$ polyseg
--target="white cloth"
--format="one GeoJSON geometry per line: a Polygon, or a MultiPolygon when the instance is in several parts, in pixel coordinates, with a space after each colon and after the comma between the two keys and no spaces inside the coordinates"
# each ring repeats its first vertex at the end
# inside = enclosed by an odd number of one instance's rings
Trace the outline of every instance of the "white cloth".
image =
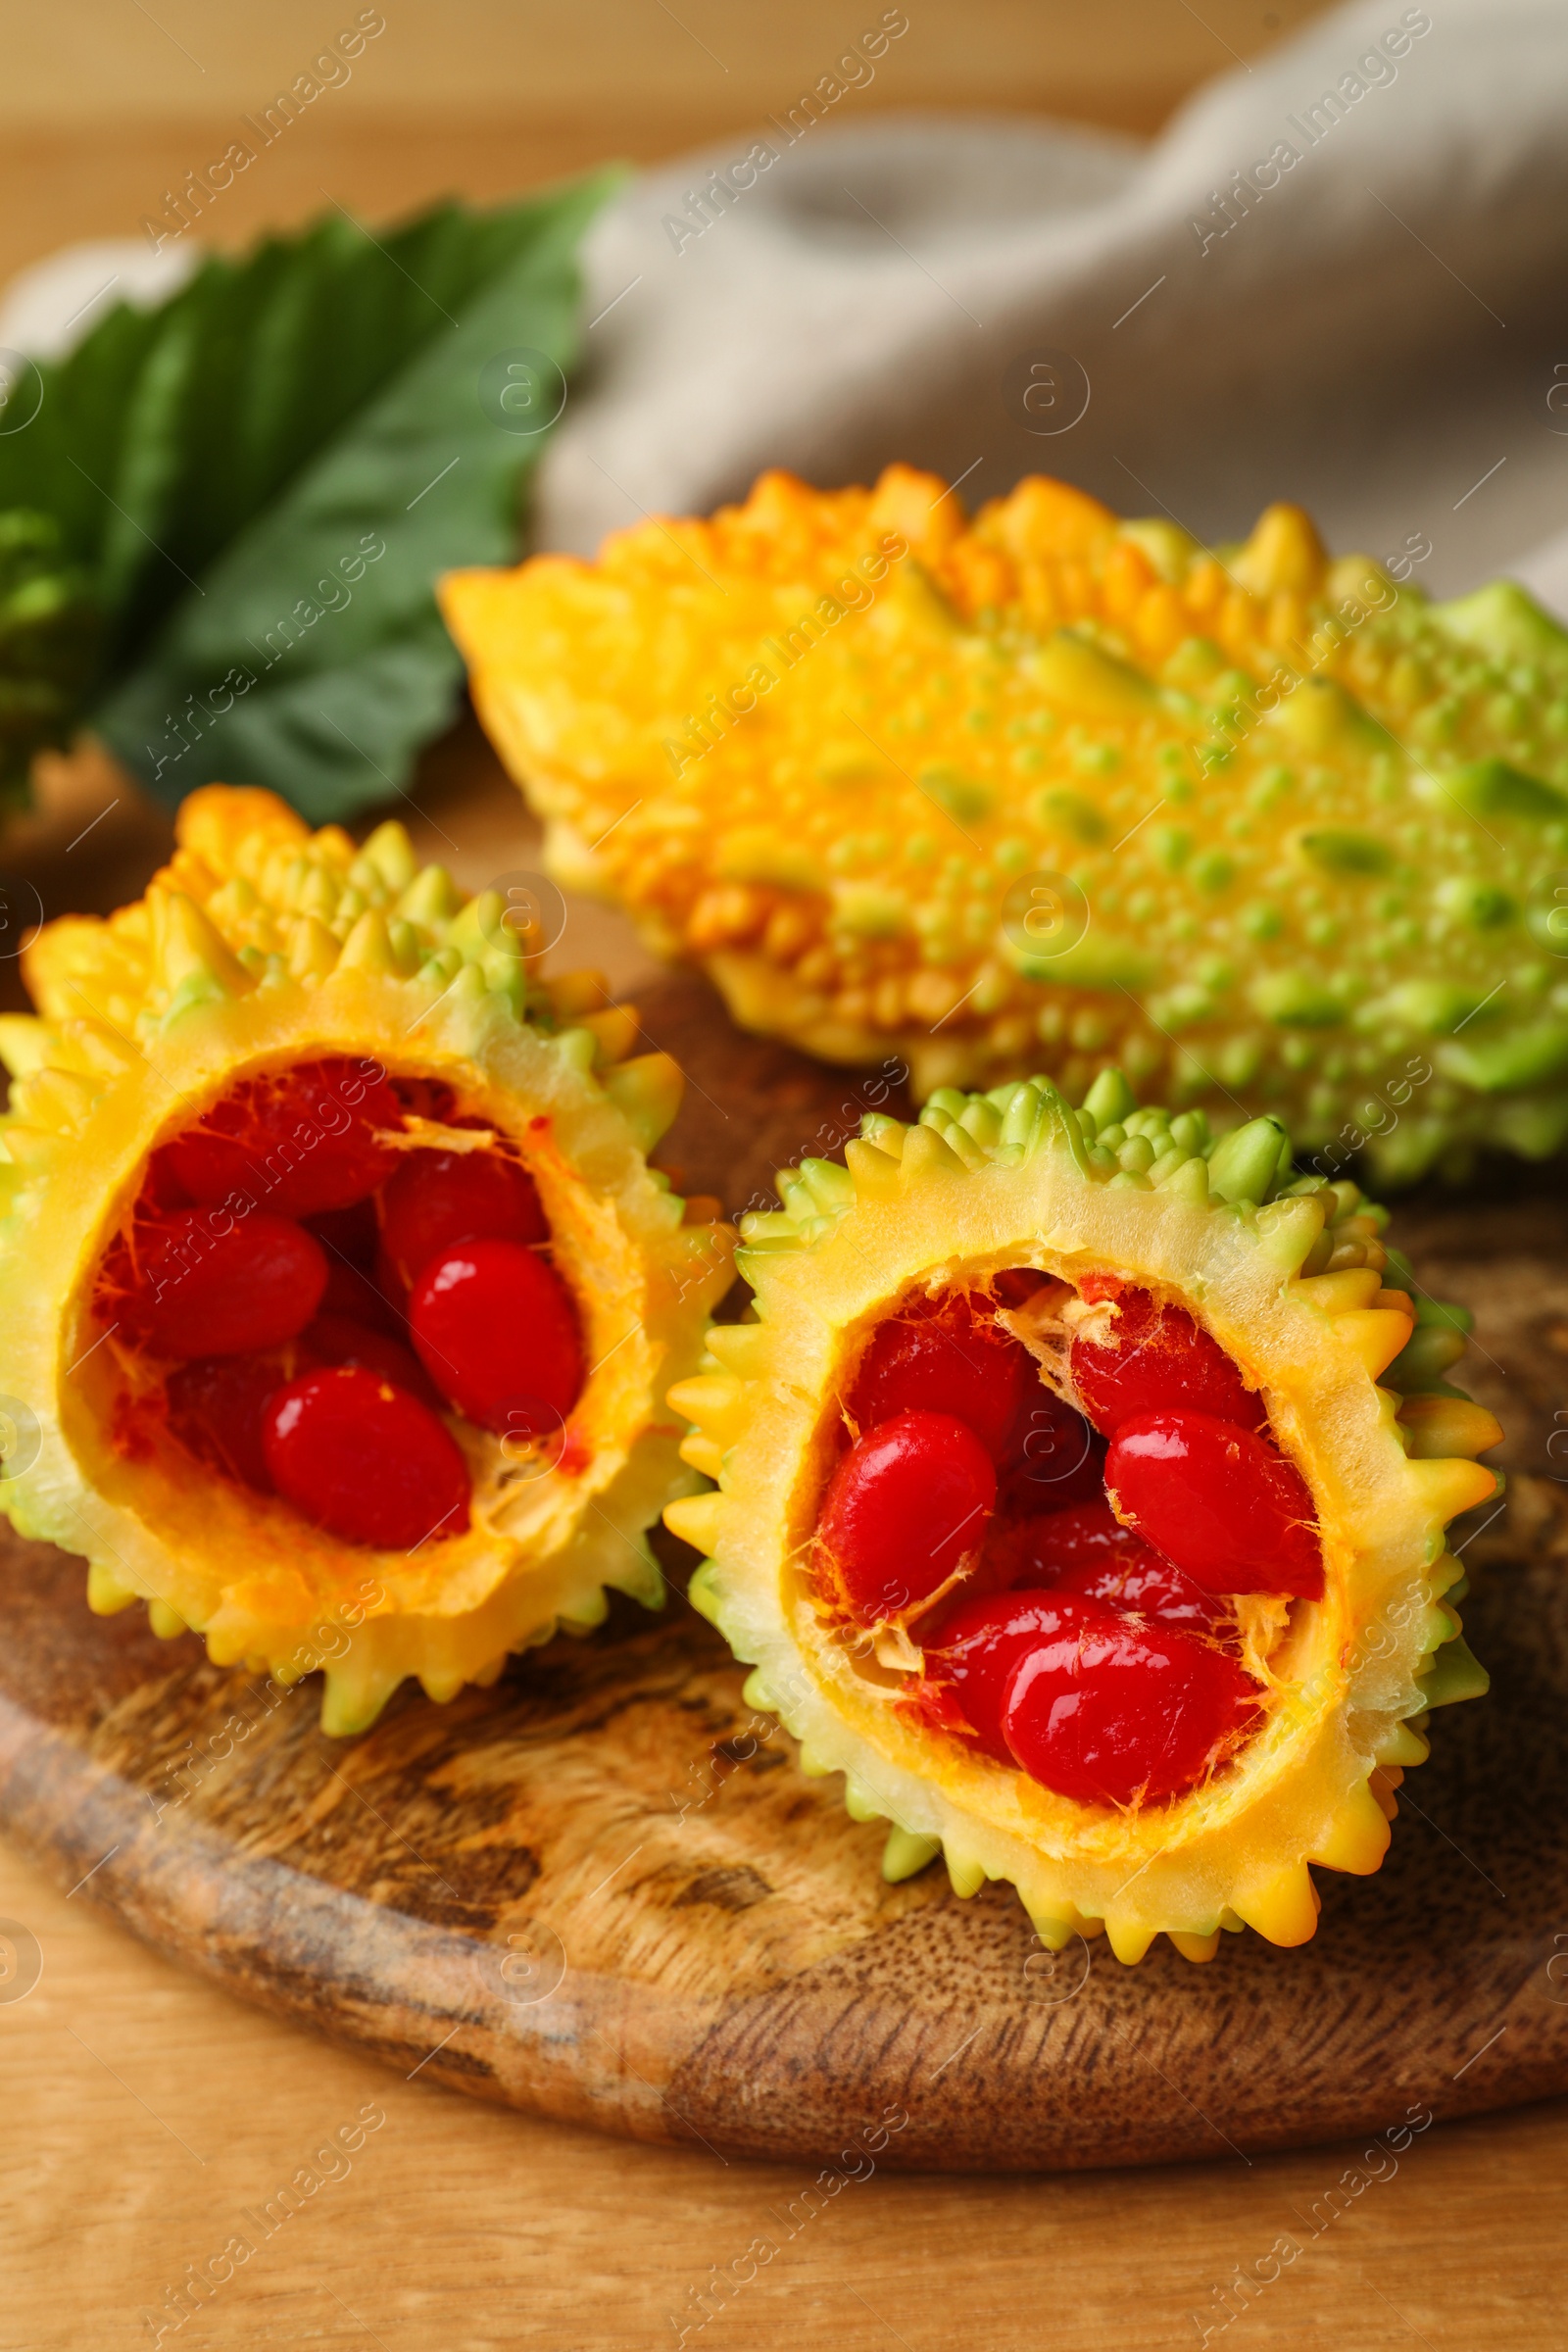
{"type": "MultiPolygon", "coordinates": [[[[900,457],[959,477],[971,505],[1033,470],[1059,472],[1125,513],[1169,512],[1202,539],[1239,537],[1273,498],[1308,505],[1332,545],[1384,557],[1431,544],[1409,575],[1432,593],[1450,594],[1526,561],[1539,542],[1568,526],[1568,325],[1560,312],[1568,243],[1568,24],[1560,0],[1374,0],[1341,10],[1197,94],[1152,145],[1023,119],[869,116],[848,66],[822,119],[793,132],[788,115],[638,181],[596,226],[590,241],[589,363],[543,463],[535,507],[538,544],[585,552],[642,511],[698,512],[742,495],[759,469],[779,463],[824,485],[867,477],[900,457]],[[1087,374],[1092,397],[1080,421],[1053,437],[1026,430],[1019,370],[1044,347],[1069,353],[1087,374]],[[1224,235],[1210,196],[1272,155],[1278,176],[1224,235]],[[709,192],[707,226],[685,199],[717,169],[735,193],[709,192]],[[757,170],[759,139],[777,159],[757,170]]],[[[1568,612],[1568,554],[1532,581],[1568,612]]]]}

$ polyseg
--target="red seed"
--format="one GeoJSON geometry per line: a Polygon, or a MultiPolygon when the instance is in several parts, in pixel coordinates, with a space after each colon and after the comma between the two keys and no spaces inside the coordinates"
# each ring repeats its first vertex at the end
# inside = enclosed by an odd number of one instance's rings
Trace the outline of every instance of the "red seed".
{"type": "Polygon", "coordinates": [[[1053,1578],[1053,1590],[1077,1593],[1123,1612],[1135,1614],[1202,1635],[1219,1636],[1234,1633],[1234,1619],[1221,1597],[1205,1590],[1192,1577],[1146,1544],[1134,1542],[1125,1551],[1098,1563],[1084,1561],[1053,1578]]]}
{"type": "Polygon", "coordinates": [[[399,1387],[436,1412],[442,1410],[442,1400],[413,1349],[385,1333],[368,1327],[349,1316],[328,1311],[319,1313],[301,1335],[298,1345],[303,1360],[315,1366],[348,1365],[369,1370],[399,1387]]]}
{"type": "Polygon", "coordinates": [[[375,1128],[400,1124],[401,1108],[377,1064],[333,1057],[245,1081],[155,1155],[150,1172],[154,1187],[175,1184],[190,1201],[215,1204],[240,1192],[270,1213],[299,1217],[344,1207],[365,1198],[390,1170],[394,1156],[376,1137],[375,1128]]]}
{"type": "Polygon", "coordinates": [[[918,1720],[971,1740],[996,1760],[1011,1768],[1016,1762],[1003,1736],[1002,1716],[1007,1684],[1013,1669],[1028,1651],[1059,1636],[1073,1636],[1109,1614],[1081,1596],[1032,1592],[965,1600],[956,1608],[943,1627],[940,1646],[926,1647],[924,1675],[903,1706],[918,1720]]]}
{"type": "Polygon", "coordinates": [[[392,1549],[412,1550],[428,1539],[460,1536],[468,1526],[468,1474],[461,1451],[435,1415],[401,1389],[365,1369],[344,1367],[309,1372],[274,1394],[265,1423],[265,1455],[276,1489],[313,1523],[344,1541],[392,1549]]]}
{"type": "Polygon", "coordinates": [[[1039,1381],[1030,1353],[987,1313],[976,1315],[967,1298],[947,1301],[939,1310],[892,1317],[876,1328],[858,1368],[848,1401],[850,1416],[863,1433],[903,1412],[931,1411],[965,1421],[1000,1466],[1007,1454],[1015,1426],[1039,1381]]]}
{"type": "Polygon", "coordinates": [[[1194,1410],[1149,1412],[1122,1425],[1106,1457],[1106,1485],[1131,1527],[1206,1589],[1223,1592],[1271,1592],[1316,1598],[1323,1592],[1323,1566],[1311,1494],[1298,1471],[1267,1441],[1227,1421],[1194,1410]]]}
{"type": "Polygon", "coordinates": [[[1130,1418],[1160,1409],[1191,1408],[1255,1431],[1267,1419],[1260,1396],[1246,1388],[1236,1363],[1181,1307],[1157,1303],[1145,1289],[1122,1288],[1108,1340],[1076,1335],[1070,1350],[1071,1379],[1087,1414],[1107,1438],[1130,1418]]]}
{"type": "Polygon", "coordinates": [[[209,1466],[260,1493],[273,1492],[264,1447],[264,1413],[269,1399],[286,1381],[288,1373],[281,1355],[270,1354],[195,1358],[170,1373],[165,1385],[171,1429],[185,1448],[209,1466]]]}
{"type": "Polygon", "coordinates": [[[860,1624],[874,1624],[905,1613],[936,1592],[981,1544],[996,1496],[996,1473],[989,1454],[968,1425],[950,1414],[919,1410],[900,1414],[863,1435],[839,1464],[828,1487],[817,1527],[818,1544],[842,1603],[860,1624]]]}
{"type": "Polygon", "coordinates": [[[461,1414],[497,1434],[550,1436],[560,1430],[580,1393],[585,1372],[573,1302],[559,1275],[536,1251],[513,1242],[488,1238],[464,1245],[428,1263],[415,1286],[409,1310],[414,1346],[437,1389],[461,1414]]]}
{"type": "Polygon", "coordinates": [[[1007,1582],[1016,1589],[1043,1587],[1095,1599],[1106,1606],[1143,1615],[1203,1633],[1230,1632],[1235,1622],[1224,1602],[1116,1521],[1104,1498],[1025,1522],[1006,1532],[1007,1582]]]}
{"type": "Polygon", "coordinates": [[[1159,1803],[1194,1787],[1257,1716],[1257,1690],[1233,1657],[1183,1632],[1106,1614],[1075,1631],[1069,1630],[1027,1649],[1008,1674],[1002,1707],[1002,1733],[1021,1768],[1043,1786],[1080,1803],[1159,1803]]]}
{"type": "Polygon", "coordinates": [[[387,1258],[405,1287],[410,1289],[427,1264],[459,1244],[475,1239],[502,1239],[523,1245],[546,1243],[551,1237],[535,1185],[524,1169],[498,1151],[471,1152],[420,1151],[404,1155],[382,1195],[382,1240],[387,1258]]]}
{"type": "Polygon", "coordinates": [[[1139,1541],[1118,1523],[1103,1494],[1093,1500],[1084,1501],[1029,1519],[1010,1532],[1016,1558],[1016,1579],[1054,1581],[1059,1571],[1088,1562],[1102,1566],[1108,1556],[1139,1541]]]}
{"type": "Polygon", "coordinates": [[[226,1210],[187,1209],[135,1229],[135,1286],[124,1301],[121,1318],[130,1334],[157,1354],[177,1357],[235,1355],[274,1348],[295,1337],[315,1315],[327,1282],[326,1260],[318,1243],[296,1224],[263,1211],[232,1220],[226,1210]]]}

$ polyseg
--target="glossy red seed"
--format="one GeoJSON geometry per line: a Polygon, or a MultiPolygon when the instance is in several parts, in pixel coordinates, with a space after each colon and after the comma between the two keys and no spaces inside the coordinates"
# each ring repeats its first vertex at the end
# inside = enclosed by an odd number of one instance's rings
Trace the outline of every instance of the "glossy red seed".
{"type": "Polygon", "coordinates": [[[967,1424],[949,1414],[920,1410],[898,1415],[863,1435],[840,1462],[829,1485],[817,1524],[818,1543],[835,1595],[858,1623],[873,1624],[906,1612],[935,1592],[982,1542],[996,1495],[996,1473],[989,1454],[967,1424]]]}
{"type": "Polygon", "coordinates": [[[442,1400],[413,1350],[396,1339],[345,1315],[327,1311],[318,1314],[301,1335],[298,1345],[303,1359],[315,1366],[350,1365],[369,1370],[390,1381],[433,1410],[442,1410],[442,1400]]]}
{"type": "Polygon", "coordinates": [[[262,1211],[234,1221],[222,1210],[192,1208],[136,1228],[136,1284],[123,1305],[122,1318],[129,1334],[158,1354],[176,1357],[242,1354],[273,1348],[295,1337],[315,1315],[327,1282],[326,1260],[318,1243],[296,1224],[262,1211]]]}
{"type": "Polygon", "coordinates": [[[524,1168],[498,1151],[471,1152],[420,1151],[404,1155],[382,1194],[382,1244],[390,1264],[408,1289],[432,1259],[469,1239],[501,1239],[523,1245],[546,1243],[551,1238],[536,1187],[524,1168]]]}
{"type": "Polygon", "coordinates": [[[536,1251],[509,1241],[488,1239],[463,1245],[428,1264],[416,1283],[410,1302],[410,1326],[416,1348],[437,1389],[461,1414],[493,1432],[551,1436],[561,1428],[583,1387],[583,1358],[573,1303],[560,1276],[536,1251]]]}
{"type": "Polygon", "coordinates": [[[862,1358],[847,1402],[850,1415],[862,1434],[903,1412],[929,1411],[955,1416],[968,1424],[999,1465],[1006,1456],[1016,1424],[1038,1380],[1035,1362],[1021,1344],[994,1321],[983,1305],[977,1314],[966,1298],[947,1302],[939,1311],[891,1317],[876,1328],[862,1358]]]}
{"type": "Polygon", "coordinates": [[[295,1379],[274,1395],[267,1409],[264,1440],[267,1462],[276,1489],[315,1525],[347,1542],[408,1551],[433,1539],[461,1535],[468,1525],[468,1476],[462,1453],[437,1416],[401,1389],[363,1368],[321,1369],[295,1379]]]}
{"type": "Polygon", "coordinates": [[[1093,1623],[1029,1647],[1007,1676],[1002,1710],[1003,1735],[1021,1768],[1043,1786],[1081,1803],[1159,1803],[1196,1786],[1215,1761],[1257,1717],[1257,1689],[1232,1657],[1182,1631],[1140,1623],[1107,1612],[1093,1623]]]}
{"type": "Polygon", "coordinates": [[[1214,1340],[1180,1307],[1156,1302],[1148,1291],[1130,1287],[1119,1290],[1116,1314],[1107,1340],[1076,1335],[1069,1353],[1072,1381],[1086,1412],[1104,1436],[1112,1437],[1124,1421],[1157,1409],[1190,1408],[1254,1430],[1262,1427],[1266,1417],[1260,1397],[1245,1386],[1238,1367],[1214,1340]]]}
{"type": "Polygon", "coordinates": [[[165,1385],[171,1429],[185,1448],[209,1466],[258,1492],[271,1493],[273,1484],[267,1465],[264,1443],[264,1412],[269,1399],[286,1381],[288,1373],[280,1356],[269,1354],[193,1359],[171,1372],[165,1385]]]}
{"type": "Polygon", "coordinates": [[[1002,1718],[1008,1679],[1021,1658],[1031,1649],[1058,1637],[1074,1637],[1108,1613],[1080,1596],[1033,1592],[973,1599],[958,1604],[943,1627],[940,1646],[926,1646],[923,1677],[900,1707],[919,1720],[971,1740],[997,1761],[1013,1768],[1015,1760],[1004,1738],[1002,1718]]]}
{"type": "Polygon", "coordinates": [[[198,1203],[223,1202],[238,1191],[272,1214],[300,1217],[343,1207],[363,1199],[390,1172],[394,1158],[374,1130],[399,1123],[402,1108],[375,1063],[333,1058],[246,1081],[153,1156],[154,1185],[177,1184],[187,1199],[198,1203]]]}
{"type": "Polygon", "coordinates": [[[1191,1410],[1150,1412],[1122,1425],[1106,1456],[1106,1487],[1136,1531],[1210,1592],[1269,1592],[1318,1598],[1323,1591],[1323,1567],[1311,1495],[1298,1472],[1266,1441],[1226,1421],[1191,1410]]]}

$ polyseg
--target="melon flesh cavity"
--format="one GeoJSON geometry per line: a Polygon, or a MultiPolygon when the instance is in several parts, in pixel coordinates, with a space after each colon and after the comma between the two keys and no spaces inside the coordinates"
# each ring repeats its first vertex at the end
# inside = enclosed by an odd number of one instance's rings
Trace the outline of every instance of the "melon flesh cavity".
{"type": "MultiPolygon", "coordinates": [[[[1044,1079],[938,1100],[912,1128],[876,1114],[838,1163],[810,1159],[780,1177],[781,1211],[745,1219],[740,1267],[755,1289],[756,1321],[712,1331],[706,1369],[670,1396],[695,1425],[688,1457],[719,1473],[713,1492],[670,1505],[665,1522],[707,1554],[691,1594],[755,1672],[748,1690],[794,1733],[808,1773],[842,1773],[851,1813],[892,1824],[886,1868],[897,1877],[941,1848],[958,1892],[1009,1880],[1048,1940],[1103,1930],[1119,1958],[1136,1961],[1161,1931],[1191,1959],[1211,1956],[1220,1929],[1249,1926],[1281,1945],[1310,1936],[1318,1912],[1310,1865],[1367,1874],[1382,1861],[1402,1770],[1425,1757],[1432,1707],[1485,1688],[1444,1595],[1460,1582],[1443,1528],[1497,1484],[1473,1455],[1499,1441],[1496,1422],[1430,1374],[1403,1267],[1382,1239],[1388,1217],[1349,1186],[1297,1175],[1279,1123],[1263,1117],[1215,1144],[1197,1115],[1139,1105],[1125,1077],[1107,1072],[1077,1111],[1044,1079]],[[1313,1542],[1255,1579],[1216,1572],[1226,1643],[1256,1697],[1229,1718],[1240,1729],[1184,1768],[1176,1793],[1101,1802],[1062,1793],[910,1702],[943,1641],[919,1592],[873,1623],[843,1600],[817,1567],[823,1496],[845,1455],[847,1404],[886,1319],[966,1294],[1032,1348],[1051,1393],[1072,1403],[1072,1338],[1114,1328],[1107,1304],[1133,1289],[1191,1334],[1203,1422],[1278,1461],[1287,1519],[1302,1495],[1313,1542]]],[[[970,1566],[979,1592],[996,1565],[983,1540],[970,1566]]],[[[1206,1638],[1200,1590],[1182,1641],[1206,1638]]]]}
{"type": "MultiPolygon", "coordinates": [[[[39,1427],[36,1459],[0,1485],[0,1503],[20,1531],[86,1556],[91,1604],[102,1612],[144,1601],[159,1633],[200,1632],[214,1660],[291,1680],[321,1668],[325,1728],[350,1733],[370,1723],[406,1676],[438,1700],[499,1674],[509,1651],[602,1621],[612,1587],[658,1606],[663,1585],[645,1539],[664,1502],[696,1486],[661,1398],[670,1377],[695,1369],[708,1311],[729,1281],[730,1230],[684,1205],[645,1159],[679,1104],[680,1075],[664,1055],[622,1058],[636,1027],[590,975],[547,983],[495,893],[468,899],[438,866],[419,867],[401,825],[383,824],[360,849],[335,826],[314,834],[272,795],[212,786],[182,805],[176,855],[140,901],[106,919],[69,917],[45,927],[23,959],[37,1014],[0,1019],[0,1050],[14,1075],[0,1169],[0,1389],[25,1400],[39,1427]],[[294,1073],[328,1065],[361,1070],[371,1096],[396,1102],[346,1193],[383,1184],[400,1151],[494,1152],[525,1175],[543,1208],[552,1274],[581,1340],[583,1369],[561,1375],[547,1452],[530,1421],[492,1430],[453,1412],[400,1335],[370,1368],[424,1396],[437,1431],[416,1420],[443,1523],[434,1540],[389,1545],[337,1539],[266,1487],[259,1443],[247,1459],[197,1459],[147,1401],[175,1355],[211,1345],[220,1371],[230,1341],[253,1339],[209,1300],[190,1328],[120,1329],[102,1287],[155,1165],[183,1171],[198,1257],[209,1226],[243,1231],[206,1178],[229,1147],[201,1125],[224,1102],[267,1099],[294,1073]],[[468,1498],[457,1494],[442,1426],[465,1456],[468,1498]]],[[[284,1242],[316,1208],[339,1215],[323,1164],[345,1158],[336,1106],[329,1145],[275,1183],[284,1242]]],[[[176,1394],[198,1421],[220,1389],[198,1362],[176,1394]]],[[[271,1138],[257,1155],[261,1212],[270,1197],[271,1138]]],[[[299,1328],[286,1303],[275,1336],[286,1350],[299,1328]]],[[[321,1456],[299,1492],[325,1495],[321,1456]]]]}

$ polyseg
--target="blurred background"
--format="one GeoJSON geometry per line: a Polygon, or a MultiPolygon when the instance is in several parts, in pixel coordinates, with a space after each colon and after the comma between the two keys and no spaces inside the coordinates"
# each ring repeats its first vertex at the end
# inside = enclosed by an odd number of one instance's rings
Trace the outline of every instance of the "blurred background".
{"type": "MultiPolygon", "coordinates": [[[[823,483],[868,478],[894,458],[932,467],[973,507],[1032,471],[1056,471],[1124,512],[1166,514],[1205,541],[1241,537],[1270,500],[1299,499],[1336,549],[1360,548],[1441,597],[1506,569],[1559,608],[1567,603],[1568,373],[1559,288],[1568,252],[1568,53],[1557,9],[1527,0],[1452,0],[1443,9],[1177,0],[911,0],[907,9],[809,0],[788,12],[741,0],[577,0],[555,8],[474,0],[220,8],[191,0],[83,0],[68,12],[7,10],[0,147],[0,343],[46,361],[129,296],[162,300],[196,261],[320,219],[375,235],[443,195],[493,205],[614,160],[634,169],[583,241],[578,361],[563,416],[521,499],[524,543],[592,552],[606,531],[649,512],[706,512],[777,463],[823,483]],[[766,173],[706,214],[697,192],[763,136],[777,153],[766,173]],[[1073,397],[1042,428],[1019,395],[1042,357],[1073,397]],[[215,189],[212,164],[239,139],[256,157],[215,189]]],[[[122,767],[89,746],[37,761],[33,809],[11,822],[3,863],[53,912],[114,905],[138,890],[168,846],[169,818],[122,767]]],[[[371,752],[351,796],[368,820],[393,807],[470,888],[516,860],[528,823],[459,699],[456,669],[428,705],[454,724],[406,728],[407,758],[371,752]]],[[[625,925],[585,909],[574,942],[623,988],[648,968],[625,925]]],[[[223,672],[208,665],[159,671],[117,748],[135,760],[168,700],[223,672]]],[[[218,730],[200,754],[216,776],[289,785],[218,730]]],[[[457,525],[410,563],[423,585],[448,564],[501,558],[465,542],[457,525]]],[[[18,1002],[15,964],[0,958],[0,996],[18,1002]]]]}
{"type": "MultiPolygon", "coordinates": [[[[694,148],[727,147],[796,102],[855,31],[838,0],[805,0],[788,10],[744,0],[390,0],[385,11],[345,4],[325,18],[315,0],[278,0],[267,9],[198,0],[76,0],[70,10],[4,9],[6,71],[0,93],[0,284],[74,245],[131,241],[78,281],[87,293],[113,269],[150,268],[172,197],[237,136],[258,145],[253,124],[341,29],[364,27],[362,52],[216,200],[206,203],[186,245],[241,250],[266,231],[296,228],[335,204],[379,226],[447,194],[490,204],[613,159],[652,168],[694,148]]],[[[1260,56],[1319,12],[1308,0],[1262,8],[1248,0],[1110,0],[1091,12],[1064,0],[922,0],[852,103],[857,127],[918,111],[1000,113],[1017,129],[1049,118],[1145,140],[1203,82],[1260,56]]],[[[88,749],[37,761],[34,809],[9,821],[3,865],[36,890],[46,911],[106,910],[138,892],[170,848],[170,817],[108,757],[88,749]]],[[[479,887],[526,838],[526,818],[470,718],[426,752],[408,795],[386,803],[410,822],[421,857],[442,857],[466,887],[479,887]]],[[[612,913],[583,908],[574,919],[574,959],[601,963],[618,988],[634,984],[649,967],[627,925],[612,913]]],[[[15,960],[0,960],[0,1001],[24,1004],[15,960]]],[[[76,304],[43,281],[43,317],[67,318],[76,304]]],[[[36,274],[22,285],[24,315],[38,312],[36,274]]],[[[1052,445],[1025,444],[1017,472],[1052,445]]]]}
{"type": "MultiPolygon", "coordinates": [[[[238,180],[203,233],[227,246],[318,211],[324,189],[368,216],[386,218],[443,193],[490,201],[614,157],[647,166],[754,125],[808,86],[854,29],[839,0],[682,0],[675,12],[654,0],[394,0],[349,80],[313,105],[261,173],[238,180]]],[[[165,192],[235,135],[238,121],[290,83],[339,23],[313,0],[212,7],[198,0],[74,0],[68,11],[7,8],[0,116],[0,276],[72,240],[134,234],[165,192]]],[[[1193,88],[1320,13],[1308,0],[1207,0],[1200,14],[1172,0],[924,0],[858,104],[868,110],[942,108],[1045,115],[1143,135],[1154,133],[1193,88]]],[[[337,17],[353,25],[359,8],[346,0],[337,17]]]]}

